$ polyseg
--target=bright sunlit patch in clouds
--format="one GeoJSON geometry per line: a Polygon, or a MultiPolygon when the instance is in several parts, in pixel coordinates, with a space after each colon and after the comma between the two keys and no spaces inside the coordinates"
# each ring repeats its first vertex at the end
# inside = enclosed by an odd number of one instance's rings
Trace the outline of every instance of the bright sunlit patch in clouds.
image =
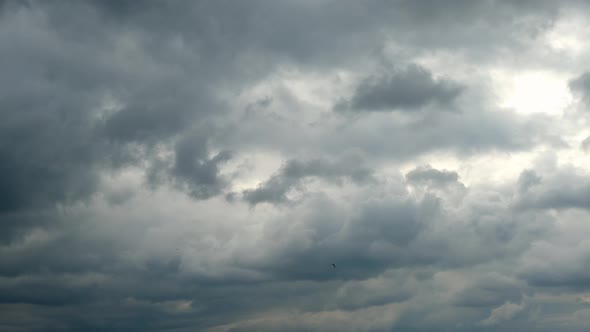
{"type": "Polygon", "coordinates": [[[543,113],[555,115],[560,114],[572,100],[567,84],[568,78],[551,72],[540,71],[511,72],[504,70],[493,70],[491,74],[499,100],[499,106],[512,109],[521,114],[543,113]]]}
{"type": "Polygon", "coordinates": [[[563,19],[556,22],[552,29],[548,31],[544,37],[547,45],[553,50],[564,53],[567,55],[576,56],[580,55],[585,49],[584,45],[590,31],[587,27],[587,18],[581,15],[570,13],[567,20],[563,19]]]}
{"type": "Polygon", "coordinates": [[[286,160],[280,156],[262,151],[249,151],[248,154],[236,154],[229,162],[220,165],[220,175],[227,177],[232,179],[231,187],[231,191],[238,192],[256,187],[274,175],[282,167],[286,160]]]}

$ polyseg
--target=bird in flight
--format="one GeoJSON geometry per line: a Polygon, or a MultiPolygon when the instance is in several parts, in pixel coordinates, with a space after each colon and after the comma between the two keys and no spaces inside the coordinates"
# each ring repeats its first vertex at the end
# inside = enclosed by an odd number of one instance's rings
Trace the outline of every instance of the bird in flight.
{"type": "Polygon", "coordinates": [[[336,268],[335,264],[331,264],[334,268],[335,269],[336,268]]]}

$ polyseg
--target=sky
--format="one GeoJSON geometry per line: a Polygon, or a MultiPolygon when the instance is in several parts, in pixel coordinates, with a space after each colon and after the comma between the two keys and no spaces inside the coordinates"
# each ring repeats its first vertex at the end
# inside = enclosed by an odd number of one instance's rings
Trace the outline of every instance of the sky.
{"type": "Polygon", "coordinates": [[[480,0],[381,0],[51,1],[0,1],[0,331],[460,331],[587,331],[590,325],[590,64],[590,6],[584,1],[480,0]]]}

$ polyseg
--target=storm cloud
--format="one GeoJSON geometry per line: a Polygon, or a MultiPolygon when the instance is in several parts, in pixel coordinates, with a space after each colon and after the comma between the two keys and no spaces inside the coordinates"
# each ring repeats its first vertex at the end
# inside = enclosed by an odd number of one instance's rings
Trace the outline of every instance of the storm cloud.
{"type": "Polygon", "coordinates": [[[0,262],[0,328],[9,331],[485,331],[586,331],[588,316],[590,246],[587,239],[590,197],[588,110],[590,91],[587,5],[582,1],[332,1],[46,1],[0,1],[0,262]]]}

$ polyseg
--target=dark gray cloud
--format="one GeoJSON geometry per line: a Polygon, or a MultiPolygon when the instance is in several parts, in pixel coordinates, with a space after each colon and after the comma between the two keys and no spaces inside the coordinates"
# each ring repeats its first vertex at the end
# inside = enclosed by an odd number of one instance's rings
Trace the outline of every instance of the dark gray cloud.
{"type": "MultiPolygon", "coordinates": [[[[564,214],[561,225],[544,241],[538,241],[523,254],[519,262],[518,275],[531,286],[550,290],[556,292],[566,293],[573,290],[575,294],[583,294],[589,290],[590,280],[587,270],[588,254],[588,244],[583,235],[587,227],[580,218],[583,214],[571,211],[564,214]]],[[[578,300],[575,302],[583,302],[578,300]]]]}
{"type": "Polygon", "coordinates": [[[387,73],[381,73],[376,76],[366,78],[359,83],[350,99],[337,105],[335,109],[346,109],[358,111],[412,111],[433,104],[444,109],[451,107],[453,100],[458,97],[463,88],[460,84],[446,79],[436,78],[426,69],[416,65],[412,65],[405,68],[389,70],[383,70],[387,73]]]}
{"type": "MultiPolygon", "coordinates": [[[[143,52],[147,46],[139,40],[129,36],[130,48],[121,43],[125,38],[103,33],[90,40],[81,37],[82,30],[77,36],[71,26],[76,23],[73,17],[58,21],[52,15],[59,9],[50,7],[45,11],[35,5],[31,7],[10,6],[2,13],[4,32],[0,38],[15,47],[2,48],[3,58],[9,59],[3,67],[5,75],[1,109],[3,117],[0,157],[3,161],[1,211],[10,211],[35,206],[46,207],[58,202],[73,202],[90,197],[97,187],[97,173],[102,167],[117,166],[143,157],[134,153],[126,143],[153,144],[154,140],[170,138],[184,128],[190,116],[189,109],[202,107],[208,103],[190,103],[202,93],[192,89],[185,73],[177,74],[164,63],[153,61],[143,52]],[[109,99],[115,99],[116,105],[109,105],[109,99]],[[104,109],[119,108],[112,111],[104,109]]],[[[86,12],[86,21],[82,28],[100,31],[101,21],[87,5],[63,2],[64,10],[86,12]]]]}
{"type": "Polygon", "coordinates": [[[583,73],[569,82],[570,90],[586,101],[590,84],[584,69],[567,67],[588,57],[584,49],[576,56],[549,48],[546,33],[586,7],[580,1],[522,1],[298,1],[243,1],[66,1],[60,2],[0,1],[0,217],[0,327],[12,331],[192,331],[196,330],[431,331],[532,331],[544,324],[548,329],[582,331],[587,313],[579,293],[588,291],[587,219],[590,176],[567,163],[577,158],[570,146],[570,129],[580,127],[577,113],[571,118],[501,109],[492,73],[496,70],[537,70],[551,65],[553,57],[570,59],[554,69],[583,73]],[[536,155],[542,149],[556,151],[555,163],[520,164],[508,155],[536,155]],[[461,165],[456,171],[434,168],[438,158],[451,159],[461,165]],[[269,159],[283,164],[274,172],[269,159]],[[469,166],[487,164],[484,170],[469,166]]]}
{"type": "Polygon", "coordinates": [[[532,186],[537,185],[541,183],[542,178],[537,175],[535,171],[531,170],[525,170],[523,171],[522,171],[518,179],[518,189],[520,193],[526,193],[532,186]]]}
{"type": "Polygon", "coordinates": [[[522,173],[519,179],[521,198],[517,203],[519,207],[528,208],[555,209],[568,209],[572,208],[585,209],[590,208],[590,200],[588,199],[590,192],[590,179],[586,173],[574,168],[569,169],[565,168],[557,172],[553,172],[544,177],[538,175],[533,171],[526,171],[522,173]]]}
{"type": "Polygon", "coordinates": [[[589,97],[590,91],[590,73],[586,72],[579,76],[570,80],[569,85],[570,90],[581,97],[586,103],[589,97]]]}
{"type": "Polygon", "coordinates": [[[351,160],[342,160],[334,161],[322,159],[314,159],[302,161],[298,160],[290,160],[281,168],[279,172],[263,183],[259,185],[256,189],[249,189],[242,192],[243,199],[252,205],[254,205],[265,202],[272,203],[285,203],[289,201],[287,197],[288,192],[293,189],[298,189],[302,186],[305,179],[314,177],[331,182],[341,182],[343,178],[347,178],[353,182],[361,184],[372,180],[372,170],[360,164],[360,160],[354,158],[351,160]]]}
{"type": "Polygon", "coordinates": [[[221,193],[227,183],[219,174],[219,166],[231,158],[231,152],[226,150],[220,152],[210,157],[208,148],[206,138],[198,134],[190,134],[178,140],[174,148],[174,158],[172,163],[166,160],[158,159],[149,170],[148,177],[149,184],[153,187],[166,183],[170,183],[187,192],[193,197],[199,199],[206,199],[221,193]]]}
{"type": "Polygon", "coordinates": [[[457,182],[459,178],[457,172],[444,170],[438,170],[433,168],[429,165],[424,166],[420,166],[412,170],[406,174],[406,178],[409,182],[416,183],[422,183],[431,184],[437,186],[443,186],[449,183],[457,182]]]}

